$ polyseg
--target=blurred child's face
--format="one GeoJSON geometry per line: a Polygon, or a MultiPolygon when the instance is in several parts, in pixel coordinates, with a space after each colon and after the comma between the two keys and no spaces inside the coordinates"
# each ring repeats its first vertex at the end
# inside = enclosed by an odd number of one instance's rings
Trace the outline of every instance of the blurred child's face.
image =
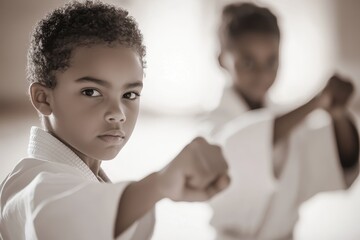
{"type": "Polygon", "coordinates": [[[228,63],[223,65],[229,72],[232,78],[234,86],[240,93],[253,102],[263,102],[265,96],[269,88],[271,87],[275,80],[278,68],[279,56],[279,38],[273,34],[255,33],[249,33],[242,35],[232,41],[231,46],[227,51],[228,63]]]}
{"type": "Polygon", "coordinates": [[[125,144],[132,133],[137,119],[139,108],[139,95],[142,89],[143,71],[139,56],[134,50],[120,46],[110,47],[103,45],[95,45],[91,47],[78,47],[72,53],[70,67],[63,71],[57,71],[56,76],[57,86],[52,90],[52,113],[49,117],[50,128],[54,134],[68,145],[81,157],[88,157],[99,160],[105,160],[114,158],[125,144]]]}

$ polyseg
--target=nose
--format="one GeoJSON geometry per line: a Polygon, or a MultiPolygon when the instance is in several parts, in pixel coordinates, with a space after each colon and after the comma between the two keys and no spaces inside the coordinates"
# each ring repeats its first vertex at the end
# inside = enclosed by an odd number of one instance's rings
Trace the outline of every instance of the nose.
{"type": "Polygon", "coordinates": [[[263,67],[258,67],[256,71],[254,72],[255,74],[255,81],[260,84],[265,85],[271,85],[274,81],[276,77],[276,71],[272,71],[263,67]]]}
{"type": "Polygon", "coordinates": [[[112,104],[109,108],[105,115],[105,119],[110,123],[120,122],[124,122],[126,121],[126,117],[122,107],[119,103],[115,103],[117,104],[112,104]]]}

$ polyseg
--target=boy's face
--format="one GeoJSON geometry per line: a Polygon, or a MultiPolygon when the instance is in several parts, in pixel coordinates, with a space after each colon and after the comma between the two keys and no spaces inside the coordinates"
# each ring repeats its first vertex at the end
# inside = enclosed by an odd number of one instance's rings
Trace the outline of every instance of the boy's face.
{"type": "Polygon", "coordinates": [[[139,108],[139,95],[142,89],[143,71],[139,57],[134,50],[120,46],[110,47],[103,45],[96,45],[89,47],[78,47],[72,53],[70,67],[63,71],[58,71],[55,76],[57,83],[56,87],[51,90],[51,103],[52,113],[49,117],[50,128],[54,134],[68,145],[81,157],[88,157],[99,160],[113,159],[128,140],[134,128],[137,119],[139,108]]]}
{"type": "Polygon", "coordinates": [[[233,40],[232,41],[231,46],[227,51],[228,63],[223,65],[229,72],[233,80],[234,86],[240,93],[244,95],[250,100],[254,102],[263,102],[265,96],[269,88],[271,87],[275,80],[278,68],[279,56],[279,38],[273,34],[255,33],[246,33],[233,40]]]}

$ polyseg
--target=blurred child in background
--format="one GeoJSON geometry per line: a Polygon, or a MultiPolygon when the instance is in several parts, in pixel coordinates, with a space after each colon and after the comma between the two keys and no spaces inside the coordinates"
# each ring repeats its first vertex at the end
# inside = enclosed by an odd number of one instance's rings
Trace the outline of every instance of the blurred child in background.
{"type": "Polygon", "coordinates": [[[291,239],[293,227],[297,219],[298,205],[318,192],[346,188],[353,180],[346,181],[348,175],[357,170],[359,146],[358,132],[347,109],[347,103],[353,92],[353,84],[339,76],[331,77],[322,91],[300,107],[285,112],[276,108],[267,97],[268,91],[275,81],[279,63],[280,32],[276,16],[268,9],[249,3],[233,3],[223,8],[220,30],[220,53],[218,59],[220,65],[230,76],[233,84],[225,90],[218,108],[211,112],[207,119],[211,126],[211,137],[222,144],[224,153],[229,165],[232,181],[230,187],[211,201],[214,214],[211,223],[217,229],[218,239],[291,239]]]}

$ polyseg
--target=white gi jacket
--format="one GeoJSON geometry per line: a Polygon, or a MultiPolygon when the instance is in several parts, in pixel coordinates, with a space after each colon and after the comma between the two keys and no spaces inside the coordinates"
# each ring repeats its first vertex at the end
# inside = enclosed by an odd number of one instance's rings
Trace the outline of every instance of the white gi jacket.
{"type": "Polygon", "coordinates": [[[273,133],[275,114],[270,108],[249,111],[241,98],[231,88],[226,90],[218,108],[211,113],[208,120],[213,126],[212,135],[213,141],[218,142],[222,147],[225,157],[228,162],[231,181],[229,188],[213,198],[210,202],[214,212],[211,223],[217,231],[217,240],[240,239],[291,239],[293,227],[297,219],[298,205],[318,192],[345,188],[345,184],[337,153],[337,148],[329,116],[325,112],[317,111],[312,114],[293,131],[288,140],[278,144],[274,149],[273,142],[273,133]],[[280,177],[276,179],[273,172],[273,158],[286,158],[280,177]]]}
{"type": "MultiPolygon", "coordinates": [[[[100,182],[84,162],[72,151],[55,137],[39,128],[33,127],[31,132],[27,158],[21,160],[3,182],[0,187],[0,231],[4,240],[21,240],[26,239],[37,240],[47,239],[102,240],[113,239],[115,221],[119,200],[123,191],[128,183],[110,183],[105,173],[101,170],[99,175],[104,182],[100,182]]],[[[116,239],[120,240],[139,240],[150,239],[155,225],[154,210],[152,210],[136,222],[116,239]]]]}
{"type": "Polygon", "coordinates": [[[343,239],[350,240],[356,240],[360,239],[360,230],[359,226],[360,218],[360,178],[359,176],[349,189],[323,193],[318,194],[301,205],[299,212],[299,220],[295,227],[294,234],[294,240],[316,240],[320,239],[333,240],[343,239]]]}

